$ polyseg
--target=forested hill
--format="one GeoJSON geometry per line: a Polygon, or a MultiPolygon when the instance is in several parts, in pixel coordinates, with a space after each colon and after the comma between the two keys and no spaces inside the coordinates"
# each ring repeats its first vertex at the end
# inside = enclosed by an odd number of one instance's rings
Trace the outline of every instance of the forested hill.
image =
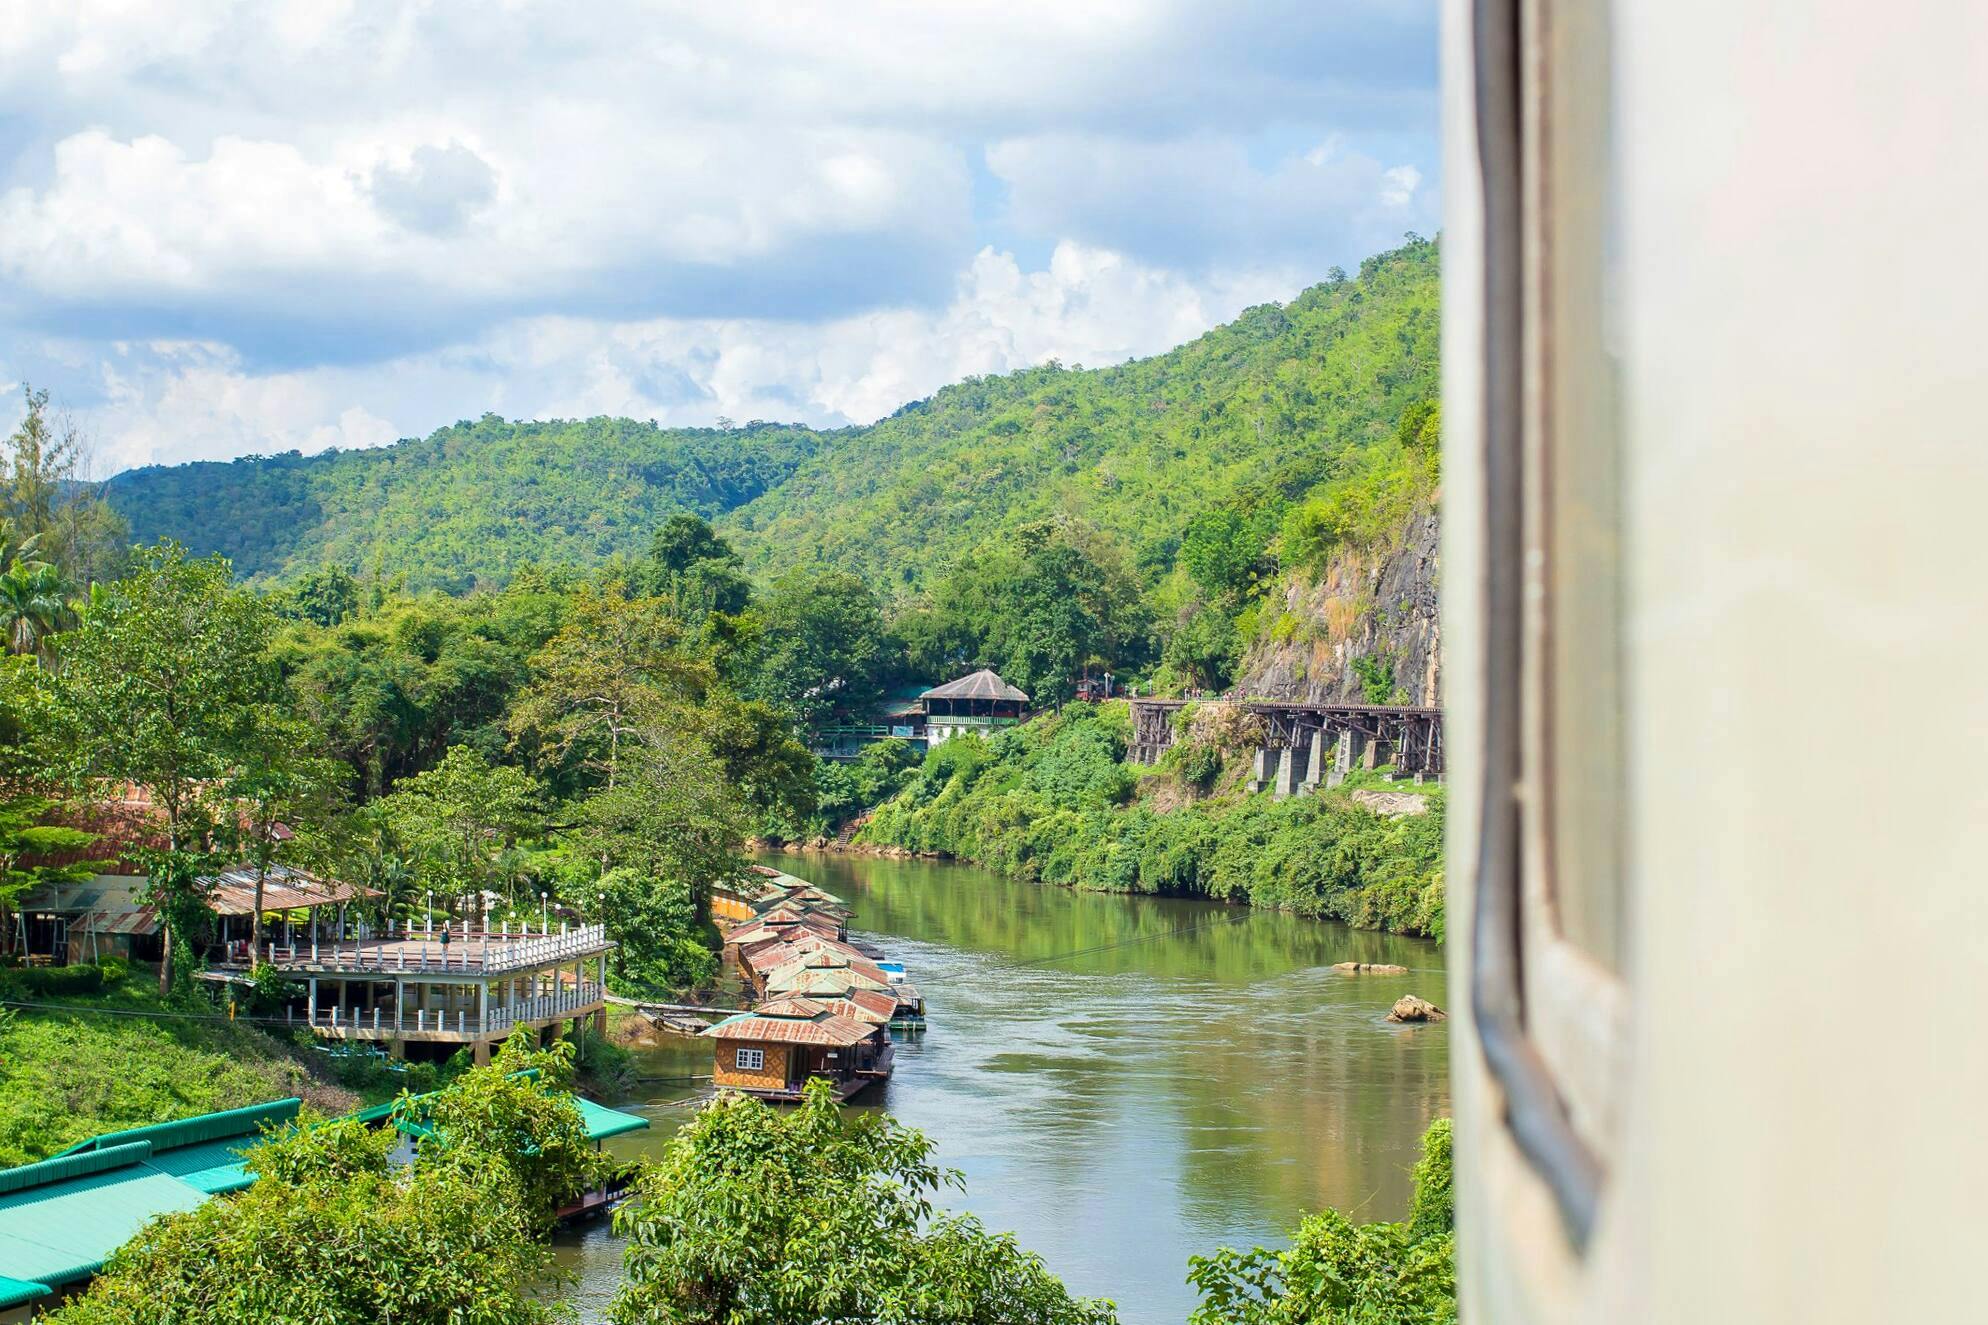
{"type": "Polygon", "coordinates": [[[170,535],[199,552],[224,551],[244,576],[281,579],[328,564],[406,574],[411,587],[456,589],[502,580],[526,562],[590,564],[618,552],[637,552],[670,511],[686,509],[715,520],[761,573],[807,565],[856,570],[889,597],[929,584],[1007,526],[1039,516],[1078,517],[1120,545],[1150,584],[1170,570],[1189,521],[1214,508],[1280,510],[1349,468],[1364,445],[1390,436],[1403,409],[1438,392],[1438,254],[1435,242],[1416,240],[1279,305],[1259,306],[1191,343],[1155,357],[1097,371],[1052,365],[952,385],[872,426],[823,432],[766,423],[731,429],[666,430],[624,419],[508,423],[494,416],[381,449],[303,457],[296,454],[132,471],[112,481],[109,494],[140,542],[170,535]]]}
{"type": "Polygon", "coordinates": [[[772,423],[733,429],[662,430],[651,423],[620,419],[510,423],[490,414],[391,447],[310,455],[288,454],[127,471],[108,483],[108,498],[130,523],[133,540],[146,544],[168,535],[198,553],[223,552],[242,576],[278,580],[333,563],[357,572],[405,573],[412,588],[457,591],[506,580],[515,568],[528,563],[589,565],[616,553],[644,548],[654,528],[682,509],[714,520],[781,482],[825,443],[824,433],[772,423]]]}
{"type": "Polygon", "coordinates": [[[1282,507],[1339,474],[1358,448],[1391,435],[1405,407],[1438,395],[1438,249],[1434,241],[1418,241],[1367,261],[1358,276],[1314,286],[1286,306],[1263,305],[1171,352],[1100,371],[1048,366],[952,385],[868,428],[839,438],[726,521],[752,565],[770,570],[801,562],[854,570],[881,584],[925,582],[1015,522],[1055,515],[1077,515],[1120,541],[1149,579],[1171,567],[1189,521],[1204,511],[1231,505],[1282,507]]]}

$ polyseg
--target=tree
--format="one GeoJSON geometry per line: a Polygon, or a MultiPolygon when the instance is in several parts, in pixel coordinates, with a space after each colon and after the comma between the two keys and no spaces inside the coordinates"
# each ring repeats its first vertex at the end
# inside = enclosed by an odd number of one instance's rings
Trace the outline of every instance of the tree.
{"type": "Polygon", "coordinates": [[[36,656],[44,661],[52,661],[52,636],[71,625],[75,617],[62,576],[54,566],[40,562],[17,560],[0,575],[0,636],[8,653],[36,656]]]}
{"type": "Polygon", "coordinates": [[[1086,664],[1095,658],[1118,668],[1137,663],[1145,653],[1146,623],[1136,581],[1119,547],[1078,523],[1041,521],[1024,525],[955,567],[936,590],[938,610],[952,621],[922,625],[927,637],[950,640],[969,639],[973,662],[991,666],[1042,706],[1069,698],[1086,664]]]}
{"type": "Polygon", "coordinates": [[[322,746],[319,734],[307,723],[286,712],[272,693],[251,710],[240,748],[239,761],[224,790],[232,812],[223,819],[223,838],[234,845],[255,876],[254,909],[251,922],[251,953],[261,951],[265,885],[273,868],[308,848],[307,826],[332,820],[340,797],[341,766],[314,753],[322,746]]]}
{"type": "Polygon", "coordinates": [[[60,804],[53,794],[55,753],[50,747],[54,727],[49,676],[29,658],[0,657],[0,946],[12,946],[11,912],[18,896],[44,885],[85,880],[95,872],[96,864],[77,858],[95,839],[95,834],[52,821],[60,804]]]}
{"type": "Polygon", "coordinates": [[[508,720],[514,746],[527,738],[552,757],[577,760],[610,788],[616,785],[622,746],[640,726],[660,721],[667,706],[701,694],[714,680],[708,668],[684,652],[682,627],[655,599],[627,599],[616,585],[582,587],[573,599],[569,621],[531,660],[534,679],[512,707],[508,720]]]}
{"type": "Polygon", "coordinates": [[[510,1037],[490,1064],[467,1071],[444,1090],[418,1098],[404,1093],[396,1103],[395,1116],[426,1133],[420,1160],[430,1172],[455,1168],[474,1173],[495,1169],[507,1175],[536,1234],[550,1234],[558,1210],[605,1179],[609,1159],[597,1151],[571,1098],[573,1046],[561,1041],[544,1050],[536,1049],[534,1033],[522,1027],[510,1037]]]}
{"type": "Polygon", "coordinates": [[[140,553],[136,572],[96,593],[64,643],[60,691],[80,776],[96,787],[124,781],[146,788],[166,833],[166,848],[148,858],[149,894],[165,921],[165,958],[161,966],[161,990],[171,987],[175,951],[203,910],[194,882],[206,858],[215,792],[240,763],[253,729],[255,710],[271,694],[270,615],[261,601],[232,585],[228,563],[219,557],[194,561],[176,544],[164,543],[140,553]]]}
{"type": "Polygon", "coordinates": [[[672,515],[652,537],[648,562],[636,580],[643,594],[662,598],[679,619],[697,624],[713,612],[734,616],[745,609],[751,598],[751,583],[744,573],[741,558],[726,539],[701,518],[682,512],[672,515]]]}
{"type": "Polygon", "coordinates": [[[21,538],[35,541],[42,555],[62,570],[67,577],[85,585],[95,582],[111,568],[126,534],[125,524],[104,499],[101,489],[80,484],[79,477],[90,452],[89,439],[72,423],[49,419],[49,392],[24,387],[25,409],[21,423],[7,439],[4,460],[0,460],[0,513],[11,521],[21,538]]]}
{"type": "Polygon", "coordinates": [[[749,825],[736,787],[727,780],[723,766],[693,733],[658,729],[644,732],[625,754],[626,775],[614,788],[604,788],[581,804],[572,842],[583,859],[602,863],[600,877],[573,884],[583,910],[599,914],[618,944],[614,958],[619,975],[635,987],[681,988],[702,983],[715,973],[715,960],[700,936],[710,889],[715,882],[739,877],[745,867],[741,852],[749,825]]]}
{"type": "Polygon", "coordinates": [[[1454,1254],[1454,1216],[1450,1121],[1438,1120],[1425,1132],[1408,1222],[1356,1224],[1330,1208],[1301,1222],[1288,1249],[1220,1250],[1211,1257],[1192,1257],[1189,1278],[1202,1298],[1189,1325],[1453,1325],[1457,1318],[1454,1254]]]}
{"type": "Polygon", "coordinates": [[[933,1144],[922,1134],[881,1113],[842,1111],[824,1082],[815,1081],[798,1108],[784,1113],[746,1096],[721,1096],[675,1135],[661,1159],[641,1171],[631,1200],[615,1214],[615,1228],[627,1237],[625,1281],[610,1311],[616,1325],[810,1325],[823,1321],[860,1321],[883,1325],[1107,1325],[1117,1319],[1110,1302],[1074,1298],[1035,1254],[1021,1250],[1010,1236],[990,1234],[974,1219],[934,1211],[933,1194],[961,1180],[932,1163],[933,1144]]]}
{"type": "Polygon", "coordinates": [[[793,726],[780,712],[761,700],[741,700],[723,689],[713,692],[691,718],[695,730],[724,766],[723,776],[737,791],[758,824],[804,822],[816,812],[816,774],[819,762],[795,737],[793,726]]]}
{"type": "Polygon", "coordinates": [[[551,1208],[599,1178],[600,1165],[571,1100],[556,1092],[565,1059],[557,1054],[531,1055],[507,1045],[496,1064],[471,1070],[437,1095],[399,1101],[397,1117],[426,1135],[411,1170],[400,1171],[390,1159],[398,1132],[342,1120],[294,1129],[255,1146],[244,1159],[257,1181],[243,1191],[154,1221],[120,1249],[85,1293],[50,1315],[51,1325],[144,1325],[163,1320],[202,1325],[258,1321],[343,1325],[550,1325],[571,1315],[543,1298],[542,1286],[558,1274],[543,1235],[551,1208]]]}
{"type": "Polygon", "coordinates": [[[517,768],[493,766],[478,752],[461,745],[450,748],[437,767],[403,780],[383,800],[381,808],[396,838],[421,854],[449,897],[481,889],[490,875],[495,853],[538,821],[539,798],[531,779],[517,768]]]}
{"type": "Polygon", "coordinates": [[[777,581],[760,613],[763,619],[761,651],[753,684],[755,694],[790,713],[807,728],[818,729],[837,711],[865,710],[880,697],[885,666],[885,627],[877,598],[859,577],[839,572],[813,574],[797,571],[777,581]]]}

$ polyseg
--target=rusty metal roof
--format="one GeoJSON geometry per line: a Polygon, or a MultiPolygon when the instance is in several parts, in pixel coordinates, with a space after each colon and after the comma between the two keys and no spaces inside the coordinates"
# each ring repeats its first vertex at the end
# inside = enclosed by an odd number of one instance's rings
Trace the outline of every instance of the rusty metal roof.
{"type": "Polygon", "coordinates": [[[837,1002],[849,1004],[848,1008],[838,1010],[838,1015],[877,1025],[888,1025],[895,1017],[900,1006],[893,993],[865,988],[851,988],[844,991],[834,1000],[829,1000],[831,1006],[837,1002]]]}
{"type": "Polygon", "coordinates": [[[838,997],[852,989],[867,989],[887,992],[894,988],[886,982],[854,970],[840,968],[836,969],[801,969],[778,973],[767,978],[768,993],[779,995],[818,995],[838,997]]]}
{"type": "Polygon", "coordinates": [[[878,1027],[834,1012],[828,1004],[805,998],[788,998],[770,1003],[750,1013],[730,1018],[703,1033],[719,1040],[816,1045],[846,1047],[860,1043],[880,1033],[878,1027]]]}
{"type": "MultiPolygon", "coordinates": [[[[291,866],[275,865],[270,868],[265,879],[262,911],[267,912],[315,908],[379,895],[378,891],[362,885],[323,879],[291,866]]],[[[208,908],[220,915],[249,915],[255,910],[255,871],[252,867],[240,866],[199,880],[201,885],[209,889],[208,908]]]]}

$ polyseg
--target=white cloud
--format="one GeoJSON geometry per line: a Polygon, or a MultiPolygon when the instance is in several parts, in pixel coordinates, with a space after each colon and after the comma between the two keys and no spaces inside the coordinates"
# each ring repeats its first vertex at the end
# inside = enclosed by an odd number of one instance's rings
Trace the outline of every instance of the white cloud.
{"type": "Polygon", "coordinates": [[[257,373],[226,346],[199,341],[126,344],[101,365],[102,400],[80,415],[115,468],[258,453],[377,445],[487,410],[518,417],[634,416],[678,426],[757,418],[797,419],[823,426],[870,422],[963,376],[1005,372],[1050,360],[1099,366],[1165,350],[1252,304],[1293,294],[1299,282],[1294,273],[1256,272],[1195,281],[1104,251],[1066,242],[1040,271],[1023,271],[1012,255],[983,249],[960,276],[952,299],[939,309],[898,308],[815,324],[746,319],[662,319],[617,323],[562,317],[516,319],[471,342],[373,364],[257,373]],[[436,398],[456,402],[445,419],[431,412],[436,398]]]}
{"type": "Polygon", "coordinates": [[[1092,363],[1165,348],[1270,292],[1284,293],[1435,222],[1433,0],[1269,0],[1229,7],[1184,0],[873,1],[821,7],[770,0],[601,0],[580,10],[535,0],[461,4],[343,0],[70,0],[28,8],[0,27],[0,113],[11,147],[0,173],[0,371],[53,386],[129,460],[367,444],[493,409],[511,416],[615,411],[682,421],[719,416],[869,419],[958,376],[1058,357],[1092,363]]]}

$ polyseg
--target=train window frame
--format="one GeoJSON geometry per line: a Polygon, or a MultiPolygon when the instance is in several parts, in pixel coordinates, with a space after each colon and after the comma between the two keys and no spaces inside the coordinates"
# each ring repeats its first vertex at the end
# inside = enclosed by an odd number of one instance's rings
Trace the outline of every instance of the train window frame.
{"type": "Polygon", "coordinates": [[[1503,1090],[1505,1123],[1515,1144],[1553,1194],[1571,1244],[1581,1251],[1591,1237],[1617,1117],[1616,1085],[1627,1040],[1626,899],[1620,797],[1621,593],[1618,536],[1619,468],[1605,400],[1575,383],[1573,412],[1560,373],[1596,347],[1605,288],[1606,208],[1593,205],[1600,178],[1558,179],[1557,123],[1576,124],[1572,176],[1606,165],[1606,12],[1603,0],[1474,0],[1473,25],[1479,167],[1483,190],[1485,701],[1483,809],[1470,954],[1473,1024],[1490,1073],[1503,1090]],[[1564,732],[1554,714],[1582,684],[1582,667],[1564,669],[1564,652],[1598,640],[1603,657],[1581,659],[1601,669],[1600,703],[1614,705],[1601,756],[1562,760],[1564,732]],[[1568,521],[1579,515],[1603,535],[1598,570],[1569,555],[1568,521]],[[1613,795],[1569,777],[1583,768],[1613,779],[1613,795]],[[1585,629],[1560,632],[1563,599],[1572,600],[1585,629]],[[1566,302],[1565,283],[1584,298],[1566,302]]]}
{"type": "Polygon", "coordinates": [[[1627,932],[1622,775],[1623,688],[1619,421],[1613,407],[1615,371],[1608,318],[1610,201],[1607,6],[1603,0],[1522,0],[1522,83],[1524,189],[1523,533],[1526,582],[1522,658],[1521,816],[1523,993],[1527,1026],[1553,1073],[1576,1130],[1603,1155],[1615,1135],[1627,1016],[1627,932]]]}

